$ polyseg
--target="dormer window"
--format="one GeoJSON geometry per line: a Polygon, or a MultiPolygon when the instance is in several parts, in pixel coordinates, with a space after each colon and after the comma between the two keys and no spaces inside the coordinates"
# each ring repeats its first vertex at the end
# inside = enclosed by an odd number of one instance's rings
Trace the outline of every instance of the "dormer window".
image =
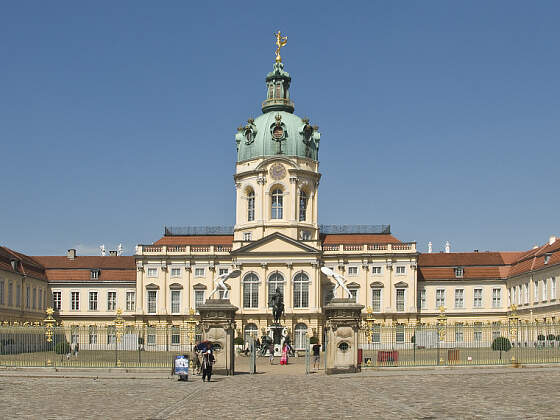
{"type": "Polygon", "coordinates": [[[550,260],[550,256],[552,255],[548,254],[545,254],[544,257],[544,264],[548,264],[550,260]]]}
{"type": "Polygon", "coordinates": [[[13,271],[17,271],[17,267],[18,267],[19,260],[15,259],[12,259],[10,260],[13,271]]]}
{"type": "Polygon", "coordinates": [[[454,270],[456,279],[457,278],[462,278],[464,274],[464,270],[463,267],[456,267],[454,270]]]}
{"type": "Polygon", "coordinates": [[[100,270],[98,269],[92,269],[90,273],[90,278],[93,280],[97,280],[99,278],[100,270]]]}

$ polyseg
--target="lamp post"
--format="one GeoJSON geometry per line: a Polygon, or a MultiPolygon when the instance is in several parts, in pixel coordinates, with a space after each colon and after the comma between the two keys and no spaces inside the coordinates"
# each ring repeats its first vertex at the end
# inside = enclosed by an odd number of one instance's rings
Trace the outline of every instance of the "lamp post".
{"type": "MultiPolygon", "coordinates": [[[[195,315],[195,310],[191,307],[189,311],[189,316],[186,320],[187,328],[187,335],[189,339],[190,345],[191,355],[193,351],[193,344],[196,332],[196,327],[197,321],[195,315]]],[[[190,360],[191,368],[192,369],[194,369],[194,360],[190,360]]]]}

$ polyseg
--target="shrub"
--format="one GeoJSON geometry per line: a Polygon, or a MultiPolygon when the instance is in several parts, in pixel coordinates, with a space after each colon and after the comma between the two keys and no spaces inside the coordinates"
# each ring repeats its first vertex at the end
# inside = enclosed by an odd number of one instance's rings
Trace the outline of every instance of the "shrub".
{"type": "Polygon", "coordinates": [[[543,341],[545,340],[545,336],[542,334],[538,334],[537,339],[539,341],[543,341]]]}
{"type": "Polygon", "coordinates": [[[243,337],[239,336],[238,336],[234,338],[234,344],[237,345],[242,345],[244,344],[244,340],[243,337]]]}
{"type": "Polygon", "coordinates": [[[63,341],[58,343],[57,343],[55,347],[55,353],[58,354],[65,354],[70,353],[70,345],[67,341],[63,341]]]}
{"type": "Polygon", "coordinates": [[[310,339],[310,344],[317,344],[319,342],[318,337],[314,336],[313,335],[310,339]]]}
{"type": "Polygon", "coordinates": [[[554,341],[556,337],[555,336],[554,334],[548,334],[547,336],[547,340],[550,341],[554,341]]]}
{"type": "Polygon", "coordinates": [[[500,361],[502,352],[503,351],[507,352],[508,351],[512,348],[510,340],[508,338],[499,336],[494,339],[491,346],[492,350],[501,352],[500,353],[500,361]]]}

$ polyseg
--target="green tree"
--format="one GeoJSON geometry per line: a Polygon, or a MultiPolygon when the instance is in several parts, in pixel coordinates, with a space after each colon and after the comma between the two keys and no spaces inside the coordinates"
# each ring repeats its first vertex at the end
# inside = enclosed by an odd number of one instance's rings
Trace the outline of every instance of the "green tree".
{"type": "Polygon", "coordinates": [[[234,338],[234,344],[237,345],[242,345],[244,344],[244,340],[243,337],[239,336],[238,336],[234,338]]]}
{"type": "Polygon", "coordinates": [[[318,337],[315,336],[311,336],[313,337],[310,337],[310,344],[313,344],[311,345],[318,343],[319,339],[318,341],[318,337]]]}
{"type": "Polygon", "coordinates": [[[492,350],[501,352],[500,353],[500,361],[502,358],[502,351],[508,352],[512,347],[509,339],[505,337],[499,336],[494,339],[491,346],[492,350]]]}

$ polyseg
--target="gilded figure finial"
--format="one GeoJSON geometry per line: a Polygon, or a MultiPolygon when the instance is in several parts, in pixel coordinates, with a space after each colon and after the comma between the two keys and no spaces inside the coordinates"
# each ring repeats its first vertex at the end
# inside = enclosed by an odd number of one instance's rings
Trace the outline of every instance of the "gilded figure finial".
{"type": "Polygon", "coordinates": [[[275,34],[277,47],[276,50],[276,62],[281,62],[280,49],[286,45],[288,37],[286,36],[282,36],[280,31],[279,31],[275,34]]]}

